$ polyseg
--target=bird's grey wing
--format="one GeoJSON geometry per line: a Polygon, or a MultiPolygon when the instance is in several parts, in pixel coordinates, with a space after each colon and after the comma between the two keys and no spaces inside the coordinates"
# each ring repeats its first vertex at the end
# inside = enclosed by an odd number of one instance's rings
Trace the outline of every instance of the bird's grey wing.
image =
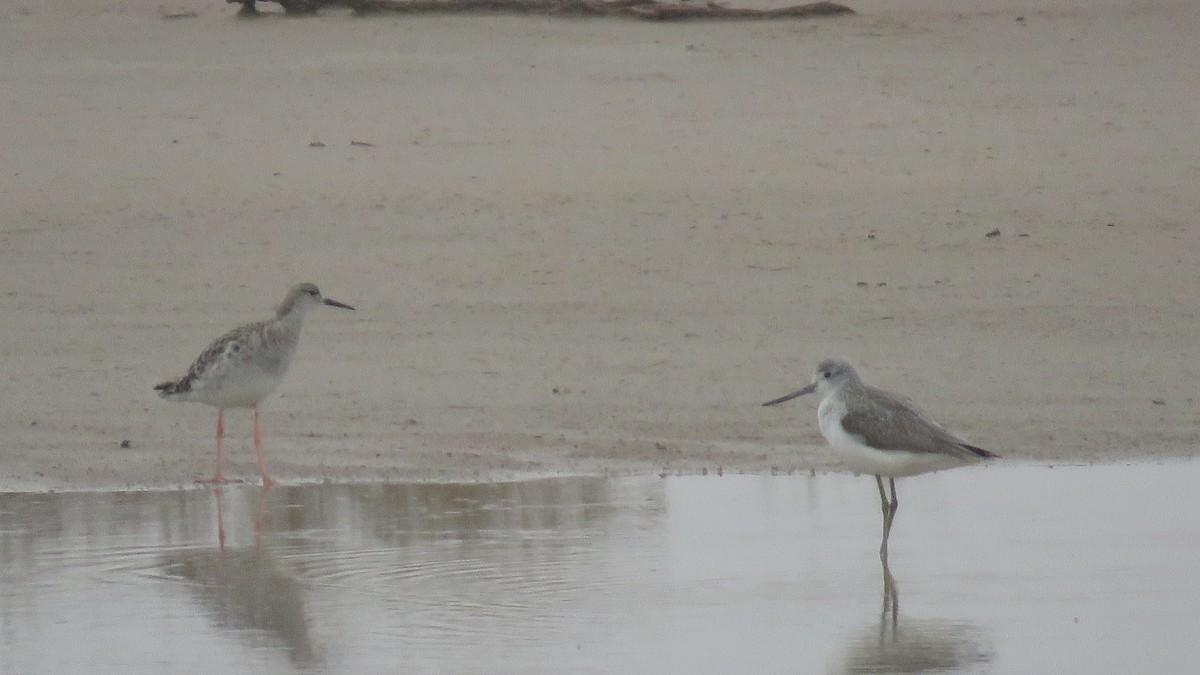
{"type": "Polygon", "coordinates": [[[848,433],[860,436],[867,445],[880,449],[935,453],[961,457],[987,456],[978,454],[973,447],[952,435],[905,400],[890,393],[874,389],[870,398],[857,400],[842,419],[842,426],[848,433]]]}
{"type": "MultiPolygon", "coordinates": [[[[921,419],[940,430],[948,440],[968,452],[963,456],[982,458],[997,458],[1000,456],[992,452],[965,442],[964,440],[948,432],[910,399],[906,397],[903,400],[904,404],[921,419]]],[[[888,393],[889,396],[896,399],[895,395],[888,393]]]]}

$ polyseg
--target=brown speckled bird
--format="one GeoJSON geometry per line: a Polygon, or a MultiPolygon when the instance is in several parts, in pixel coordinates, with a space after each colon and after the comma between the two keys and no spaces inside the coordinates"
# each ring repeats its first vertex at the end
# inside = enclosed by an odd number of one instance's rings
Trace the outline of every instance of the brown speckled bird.
{"type": "Polygon", "coordinates": [[[272,319],[244,325],[229,331],[215,341],[193,362],[186,375],[180,379],[164,382],[154,387],[166,400],[204,403],[218,408],[217,434],[217,470],[210,483],[219,484],[227,482],[222,470],[222,459],[224,428],[223,413],[225,408],[254,408],[254,437],[259,467],[264,487],[271,487],[276,482],[267,475],[259,421],[258,404],[279,385],[289,365],[298,344],[303,317],[310,309],[323,305],[353,310],[351,306],[323,297],[317,286],[311,283],[302,283],[291,287],[272,319]]]}

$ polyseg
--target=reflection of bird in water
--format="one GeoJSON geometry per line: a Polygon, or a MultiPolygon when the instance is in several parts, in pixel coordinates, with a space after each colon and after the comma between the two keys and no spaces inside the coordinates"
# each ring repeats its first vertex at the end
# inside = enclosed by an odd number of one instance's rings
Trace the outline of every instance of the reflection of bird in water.
{"type": "MultiPolygon", "coordinates": [[[[262,548],[256,531],[256,546],[251,549],[224,549],[224,528],[221,490],[215,490],[218,507],[218,548],[171,551],[163,556],[163,572],[168,576],[186,581],[201,606],[219,628],[235,634],[254,629],[275,636],[284,646],[289,659],[294,665],[307,666],[320,662],[307,624],[302,585],[281,566],[278,561],[262,548]]],[[[259,499],[260,519],[266,490],[259,499]]]]}
{"type": "MultiPolygon", "coordinates": [[[[224,524],[224,490],[219,484],[211,487],[215,500],[216,506],[218,546],[221,551],[225,550],[226,535],[224,524]]],[[[255,526],[255,547],[261,549],[261,539],[266,519],[266,506],[267,498],[271,490],[271,486],[266,486],[261,490],[257,503],[255,526]]]]}
{"type": "Polygon", "coordinates": [[[840,665],[829,671],[859,674],[912,674],[934,672],[984,672],[994,656],[981,629],[968,622],[916,619],[900,620],[898,589],[886,561],[883,560],[883,596],[878,625],[867,625],[851,638],[840,665]]]}
{"type": "Polygon", "coordinates": [[[963,465],[973,461],[998,457],[994,453],[971,445],[947,432],[905,399],[865,384],[851,364],[845,360],[833,358],[821,361],[815,370],[810,384],[785,396],[766,402],[764,406],[775,405],[816,391],[822,398],[818,408],[818,419],[821,432],[843,461],[853,472],[875,475],[880,495],[883,514],[883,535],[880,550],[881,559],[886,563],[888,539],[898,504],[894,479],[963,465]],[[891,491],[889,501],[882,478],[887,476],[891,491]]]}

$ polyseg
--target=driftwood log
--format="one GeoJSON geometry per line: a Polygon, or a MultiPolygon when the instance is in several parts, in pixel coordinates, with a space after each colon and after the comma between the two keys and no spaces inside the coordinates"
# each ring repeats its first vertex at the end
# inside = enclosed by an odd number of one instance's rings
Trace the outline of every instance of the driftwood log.
{"type": "MultiPolygon", "coordinates": [[[[715,2],[699,2],[652,0],[271,0],[281,5],[288,14],[312,14],[327,6],[347,7],[358,13],[397,13],[401,14],[466,13],[530,14],[572,17],[621,17],[660,21],[706,20],[740,20],[800,18],[854,13],[849,7],[833,2],[822,1],[766,10],[727,7],[715,2]]],[[[243,5],[239,14],[250,15],[257,13],[255,0],[226,0],[230,3],[243,5]]]]}

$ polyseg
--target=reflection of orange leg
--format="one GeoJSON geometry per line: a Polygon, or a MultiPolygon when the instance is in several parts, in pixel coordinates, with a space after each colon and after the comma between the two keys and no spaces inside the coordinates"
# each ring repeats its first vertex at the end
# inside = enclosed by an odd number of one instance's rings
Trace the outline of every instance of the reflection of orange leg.
{"type": "Polygon", "coordinates": [[[255,525],[255,546],[256,550],[261,550],[261,540],[266,514],[266,506],[267,496],[272,486],[266,485],[262,491],[258,501],[255,525]]]}
{"type": "Polygon", "coordinates": [[[219,551],[223,553],[225,544],[225,532],[223,524],[223,489],[219,487],[214,487],[213,491],[216,501],[219,551]]]}
{"type": "Polygon", "coordinates": [[[259,418],[259,411],[256,406],[254,409],[254,439],[257,453],[259,469],[262,479],[263,487],[268,489],[274,486],[276,482],[268,476],[266,472],[264,451],[262,442],[259,418]]]}
{"type": "Polygon", "coordinates": [[[218,416],[216,434],[216,472],[212,479],[205,481],[197,481],[197,483],[213,485],[221,485],[232,482],[242,482],[240,481],[230,481],[224,477],[222,468],[223,462],[223,439],[224,435],[223,414],[223,408],[218,408],[218,416]]]}

